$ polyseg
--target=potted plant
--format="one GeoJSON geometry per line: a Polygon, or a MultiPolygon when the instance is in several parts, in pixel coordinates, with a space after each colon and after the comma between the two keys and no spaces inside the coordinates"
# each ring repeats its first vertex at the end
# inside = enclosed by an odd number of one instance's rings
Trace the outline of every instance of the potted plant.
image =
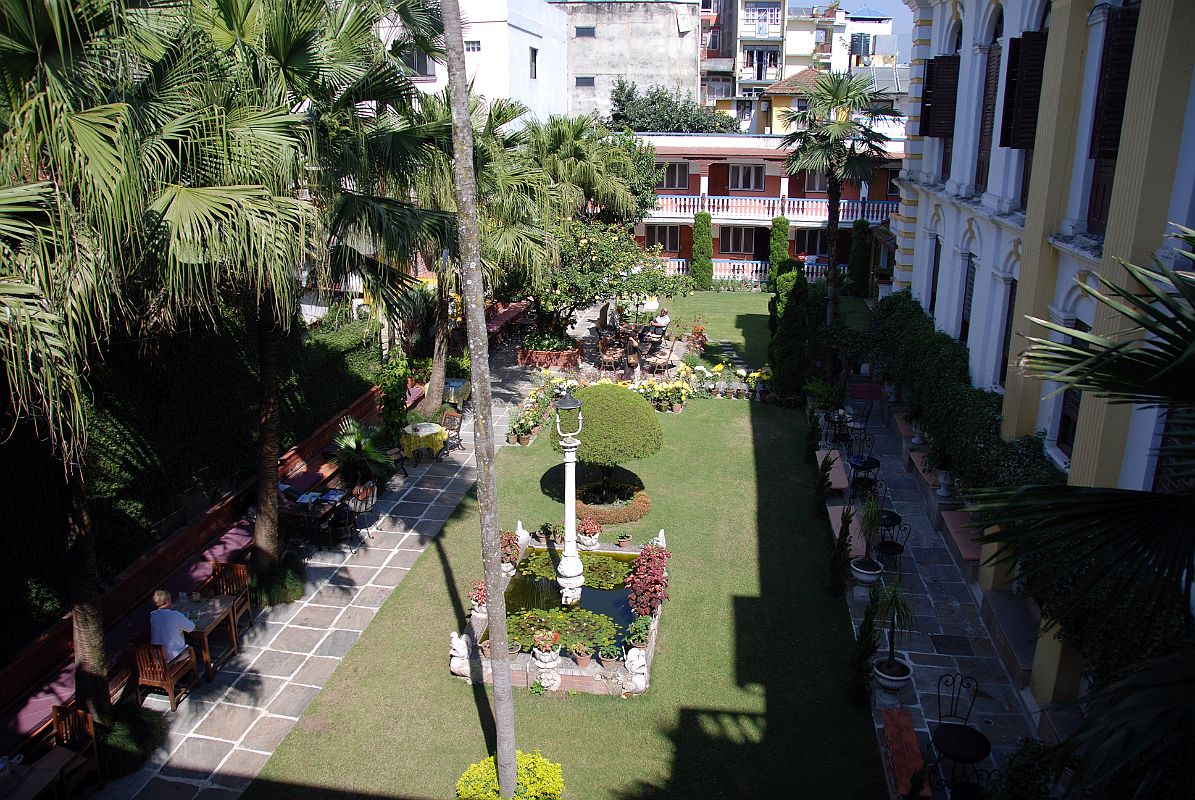
{"type": "Polygon", "coordinates": [[[592,658],[592,645],[585,641],[578,641],[570,646],[570,651],[576,663],[579,668],[585,668],[590,666],[592,658]]]}
{"type": "Polygon", "coordinates": [[[518,440],[518,435],[513,426],[508,430],[505,439],[507,444],[512,445],[517,444],[518,440]]]}
{"type": "Polygon", "coordinates": [[[858,533],[864,545],[865,555],[850,560],[850,569],[859,585],[870,586],[876,582],[882,573],[882,565],[870,555],[877,543],[881,513],[879,504],[874,497],[864,502],[861,509],[858,533]]]}
{"type": "Polygon", "coordinates": [[[502,559],[501,566],[503,574],[509,577],[514,575],[520,552],[518,537],[514,531],[506,530],[500,530],[500,547],[502,559]]]}
{"type": "Polygon", "coordinates": [[[539,629],[534,632],[533,637],[533,647],[542,653],[559,652],[560,647],[559,642],[560,638],[560,634],[555,631],[544,629],[539,629]]]}
{"type": "Polygon", "coordinates": [[[488,612],[487,607],[488,593],[485,581],[474,581],[468,594],[472,604],[472,613],[476,616],[487,616],[488,612]]]}
{"type": "Polygon", "coordinates": [[[597,654],[600,665],[608,668],[616,666],[623,661],[622,649],[612,644],[602,646],[598,649],[597,654]]]}
{"type": "Polygon", "coordinates": [[[620,548],[625,548],[630,547],[632,538],[630,532],[623,532],[618,535],[617,539],[617,543],[620,548]]]}
{"type": "Polygon", "coordinates": [[[543,522],[533,535],[536,539],[542,543],[546,543],[550,541],[556,544],[562,544],[564,540],[564,527],[563,523],[543,522]]]}
{"type": "Polygon", "coordinates": [[[531,441],[532,429],[530,422],[525,413],[519,416],[511,425],[510,431],[515,435],[517,443],[521,446],[525,446],[529,445],[531,441]]]}
{"type": "Polygon", "coordinates": [[[951,446],[938,437],[934,437],[931,441],[926,460],[926,467],[937,472],[938,485],[935,490],[935,494],[939,497],[950,497],[953,483],[951,472],[954,468],[954,458],[951,446]]]}
{"type": "Polygon", "coordinates": [[[909,631],[914,625],[913,611],[900,584],[900,575],[895,580],[878,591],[876,602],[876,616],[881,619],[887,628],[888,648],[887,656],[874,662],[873,668],[877,683],[882,687],[891,691],[897,691],[911,680],[912,672],[911,663],[896,654],[897,634],[909,631]]]}
{"type": "Polygon", "coordinates": [[[602,530],[601,525],[592,516],[584,516],[577,524],[577,537],[579,546],[585,549],[595,549],[598,545],[599,537],[602,530]]]}
{"type": "Polygon", "coordinates": [[[626,637],[627,641],[633,646],[642,648],[646,647],[650,637],[652,627],[653,619],[650,615],[640,615],[628,626],[626,637]]]}
{"type": "MultiPolygon", "coordinates": [[[[386,480],[394,468],[394,458],[387,453],[382,428],[364,423],[352,416],[347,416],[342,419],[337,433],[332,442],[331,461],[337,465],[343,486],[350,487],[354,499],[359,501],[363,498],[376,497],[376,492],[370,491],[371,487],[386,480]]],[[[368,508],[355,508],[362,512],[368,508]]]]}

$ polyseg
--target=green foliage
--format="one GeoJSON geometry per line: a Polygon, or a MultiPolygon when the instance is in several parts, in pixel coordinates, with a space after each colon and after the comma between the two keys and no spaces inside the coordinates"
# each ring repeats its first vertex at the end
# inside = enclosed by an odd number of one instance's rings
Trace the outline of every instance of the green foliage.
{"type": "Polygon", "coordinates": [[[383,441],[384,433],[382,428],[364,423],[354,417],[347,416],[342,419],[337,433],[332,441],[330,458],[338,467],[342,479],[348,486],[358,486],[369,481],[380,482],[389,476],[394,467],[394,460],[388,453],[383,441]]]}
{"type": "Polygon", "coordinates": [[[277,562],[269,566],[255,565],[250,577],[250,591],[254,605],[260,608],[286,604],[299,600],[303,595],[306,576],[306,565],[301,554],[293,550],[287,550],[282,553],[277,562]]]}
{"type": "MultiPolygon", "coordinates": [[[[820,417],[815,408],[808,408],[806,413],[807,419],[807,428],[805,436],[805,459],[808,464],[816,464],[816,454],[822,442],[822,430],[820,417]]],[[[825,488],[823,482],[822,491],[824,495],[825,488]]]]}
{"type": "Polygon", "coordinates": [[[871,695],[872,661],[878,647],[879,637],[875,622],[878,605],[877,587],[873,586],[861,620],[851,658],[851,696],[857,702],[866,706],[871,695]]]}
{"type": "Polygon", "coordinates": [[[711,215],[703,211],[695,213],[692,231],[693,240],[691,253],[690,270],[694,285],[697,290],[707,290],[712,287],[713,275],[713,265],[712,261],[713,251],[711,215]]]}
{"type": "Polygon", "coordinates": [[[635,644],[645,644],[649,641],[653,619],[650,615],[641,615],[636,617],[632,623],[628,626],[626,634],[626,641],[635,644]]]}
{"type": "Polygon", "coordinates": [[[385,362],[378,369],[376,379],[381,392],[381,403],[383,427],[391,442],[397,442],[400,431],[407,423],[407,380],[410,374],[407,359],[401,348],[390,349],[385,362]]]}
{"type": "Polygon", "coordinates": [[[664,173],[664,167],[656,163],[656,152],[654,146],[641,140],[628,131],[610,135],[607,141],[616,148],[624,152],[630,163],[630,172],[624,178],[635,199],[637,210],[636,216],[618,220],[624,224],[632,225],[642,220],[655,206],[657,202],[656,187],[664,173]]]}
{"type": "Polygon", "coordinates": [[[775,299],[776,324],[769,350],[769,360],[774,369],[773,383],[776,390],[782,396],[799,396],[810,371],[813,351],[815,344],[814,335],[825,308],[824,293],[816,294],[818,287],[811,286],[800,271],[794,271],[780,276],[777,280],[777,295],[775,299]]]}
{"type": "Polygon", "coordinates": [[[814,408],[820,411],[829,411],[842,408],[845,396],[845,388],[819,378],[807,382],[803,387],[804,392],[812,397],[814,408]]]}
{"type": "Polygon", "coordinates": [[[471,379],[471,360],[470,356],[467,352],[457,355],[449,355],[446,362],[446,378],[453,379],[471,379]]]}
{"type": "MultiPolygon", "coordinates": [[[[838,457],[836,453],[830,451],[818,465],[817,477],[815,481],[812,497],[813,503],[813,510],[817,512],[824,509],[826,500],[831,489],[830,473],[833,465],[838,457]]],[[[814,456],[816,459],[816,450],[814,456]]]]}
{"type": "Polygon", "coordinates": [[[106,780],[131,773],[139,769],[148,757],[161,746],[166,736],[167,728],[164,713],[143,707],[131,696],[116,703],[113,707],[112,724],[110,728],[97,728],[97,741],[99,760],[106,780]]]}
{"type": "MultiPolygon", "coordinates": [[[[538,751],[531,753],[516,750],[517,779],[517,797],[521,800],[560,800],[565,790],[561,765],[549,761],[538,751]]],[[[500,794],[495,756],[491,756],[470,766],[457,781],[455,789],[457,800],[499,800],[500,794]]]]}
{"type": "Polygon", "coordinates": [[[546,688],[539,680],[535,680],[528,689],[528,693],[533,696],[544,696],[547,692],[546,688]]]}
{"type": "MultiPolygon", "coordinates": [[[[649,402],[639,394],[617,384],[594,384],[577,390],[575,397],[583,403],[584,427],[579,437],[581,443],[577,455],[579,461],[599,466],[605,470],[626,462],[646,458],[659,452],[663,442],[662,429],[657,415],[649,402]]],[[[560,451],[559,435],[554,426],[552,432],[553,447],[560,451]]],[[[562,425],[567,427],[573,424],[570,420],[562,420],[562,425]]]]}
{"type": "Polygon", "coordinates": [[[639,132],[708,133],[739,133],[739,123],[729,115],[709,108],[682,94],[679,89],[670,90],[660,85],[651,85],[640,95],[639,86],[619,77],[611,91],[611,115],[607,123],[611,129],[628,129],[639,132]]]}
{"type": "Polygon", "coordinates": [[[1009,758],[1005,769],[992,787],[989,796],[992,800],[1049,800],[1053,795],[1054,782],[1052,765],[1053,755],[1043,742],[1032,739],[1022,739],[1009,758]]]}
{"type": "Polygon", "coordinates": [[[888,655],[885,660],[889,664],[895,663],[898,635],[915,627],[914,613],[898,577],[876,590],[876,614],[886,625],[888,632],[888,655]]]}
{"type": "Polygon", "coordinates": [[[568,351],[576,348],[576,341],[568,336],[559,334],[553,331],[535,331],[528,334],[524,339],[522,347],[527,350],[546,351],[568,351]]]}
{"type": "Polygon", "coordinates": [[[853,223],[847,273],[849,284],[847,288],[849,293],[861,297],[865,297],[869,294],[870,282],[871,244],[871,231],[869,223],[864,219],[857,219],[853,223]]]}
{"type": "Polygon", "coordinates": [[[842,506],[840,517],[840,527],[836,539],[830,562],[830,582],[829,587],[832,594],[837,597],[843,593],[844,583],[849,574],[851,545],[850,540],[851,533],[850,529],[854,513],[853,506],[848,502],[842,506]]]}
{"type": "Polygon", "coordinates": [[[508,614],[508,635],[510,640],[519,644],[523,650],[531,650],[535,632],[541,630],[553,631],[560,634],[559,646],[571,651],[575,645],[581,643],[589,647],[590,652],[597,648],[613,644],[618,638],[619,626],[611,617],[576,607],[556,608],[547,609],[532,609],[508,614]]]}
{"type": "MultiPolygon", "coordinates": [[[[593,551],[580,551],[579,555],[584,566],[585,586],[600,590],[608,590],[622,588],[631,568],[630,562],[613,558],[593,551]]],[[[556,580],[556,566],[560,558],[559,554],[546,550],[534,550],[517,568],[522,575],[551,580],[556,580]]]]}
{"type": "Polygon", "coordinates": [[[776,278],[784,271],[784,267],[791,262],[789,255],[789,220],[782,216],[773,217],[770,235],[769,288],[775,287],[776,278]]]}

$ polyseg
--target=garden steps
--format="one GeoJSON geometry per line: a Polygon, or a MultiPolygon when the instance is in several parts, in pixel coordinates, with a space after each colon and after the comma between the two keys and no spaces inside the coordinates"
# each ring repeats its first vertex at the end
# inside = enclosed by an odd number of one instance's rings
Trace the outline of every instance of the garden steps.
{"type": "MultiPolygon", "coordinates": [[[[860,519],[857,510],[855,515],[852,519],[850,534],[851,547],[850,556],[854,558],[865,556],[866,551],[865,545],[860,534],[860,519]]],[[[841,516],[843,504],[826,503],[826,507],[833,538],[835,542],[841,530],[841,516]]]]}
{"type": "Polygon", "coordinates": [[[842,497],[849,487],[849,480],[844,466],[842,457],[838,451],[832,450],[818,450],[816,454],[816,464],[820,467],[826,456],[831,456],[835,459],[830,469],[829,478],[831,487],[830,492],[832,496],[842,497]]]}
{"type": "MultiPolygon", "coordinates": [[[[915,730],[911,714],[903,708],[886,707],[881,710],[883,722],[881,741],[881,751],[888,767],[887,773],[889,780],[889,795],[894,800],[900,800],[909,792],[913,775],[925,765],[920,743],[915,730]]],[[[931,791],[928,785],[924,785],[917,796],[927,798],[931,797],[931,791]]]]}
{"type": "Polygon", "coordinates": [[[943,510],[941,514],[946,541],[957,564],[967,580],[972,582],[977,580],[980,555],[980,546],[976,539],[983,532],[973,524],[973,519],[970,513],[962,510],[943,510]]]}

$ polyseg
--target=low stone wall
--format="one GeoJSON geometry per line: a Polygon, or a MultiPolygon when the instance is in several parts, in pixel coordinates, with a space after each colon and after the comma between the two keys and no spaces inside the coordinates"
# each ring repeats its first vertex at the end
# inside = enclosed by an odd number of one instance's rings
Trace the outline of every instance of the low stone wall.
{"type": "Polygon", "coordinates": [[[548,351],[517,349],[517,365],[539,368],[557,368],[569,370],[579,370],[583,351],[583,345],[581,340],[576,340],[576,346],[573,350],[557,351],[548,351]]]}

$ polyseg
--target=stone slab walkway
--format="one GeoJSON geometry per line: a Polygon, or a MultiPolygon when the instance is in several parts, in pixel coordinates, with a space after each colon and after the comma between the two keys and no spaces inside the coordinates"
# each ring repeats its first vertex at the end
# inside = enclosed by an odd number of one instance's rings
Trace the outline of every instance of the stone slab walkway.
{"type": "MultiPolygon", "coordinates": [[[[358,518],[360,537],[333,549],[319,550],[309,557],[305,596],[296,603],[259,611],[252,627],[243,633],[240,652],[221,668],[212,683],[206,683],[180,701],[177,712],[170,712],[164,695],[150,695],[144,705],[164,711],[169,729],[166,742],[139,771],[109,784],[97,797],[106,800],[219,800],[235,798],[247,787],[336,668],[384,602],[403,579],[475,482],[472,418],[467,412],[461,435],[466,448],[448,455],[443,462],[408,466],[409,477],[395,476],[380,495],[374,510],[358,518]]],[[[511,409],[531,390],[530,371],[515,367],[514,346],[509,344],[492,355],[496,443],[503,446],[511,409]]]]}

